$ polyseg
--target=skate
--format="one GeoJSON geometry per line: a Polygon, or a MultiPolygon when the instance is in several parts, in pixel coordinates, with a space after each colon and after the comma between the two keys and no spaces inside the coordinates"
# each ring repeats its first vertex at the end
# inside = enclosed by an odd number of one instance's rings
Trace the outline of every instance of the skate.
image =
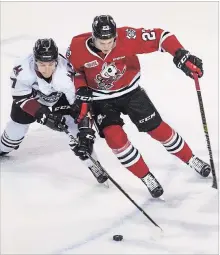
{"type": "MultiPolygon", "coordinates": [[[[8,152],[4,152],[0,150],[0,156],[4,156],[10,153],[12,151],[8,152]]],[[[14,146],[14,150],[16,150],[20,147],[19,146],[18,144],[15,148],[14,146]]]]}
{"type": "Polygon", "coordinates": [[[164,192],[162,186],[160,184],[151,172],[150,172],[144,177],[140,179],[143,181],[143,182],[147,187],[149,191],[153,198],[159,198],[163,193],[164,192]]]}
{"type": "Polygon", "coordinates": [[[10,152],[4,152],[0,150],[0,156],[3,156],[9,153],[10,152]]]}
{"type": "Polygon", "coordinates": [[[210,165],[206,163],[197,157],[193,155],[192,157],[187,164],[202,176],[204,177],[208,177],[211,171],[211,169],[210,165]]]}

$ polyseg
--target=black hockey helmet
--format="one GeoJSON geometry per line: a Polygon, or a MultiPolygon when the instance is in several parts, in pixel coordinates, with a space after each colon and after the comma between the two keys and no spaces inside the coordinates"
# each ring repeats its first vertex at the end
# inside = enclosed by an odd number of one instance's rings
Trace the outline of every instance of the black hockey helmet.
{"type": "Polygon", "coordinates": [[[93,21],[92,26],[93,35],[95,38],[102,39],[106,39],[115,38],[116,36],[116,24],[112,17],[109,15],[99,15],[101,16],[96,16],[93,21]]]}
{"type": "Polygon", "coordinates": [[[51,39],[39,39],[37,40],[33,49],[34,56],[36,61],[38,60],[39,61],[46,62],[53,61],[58,59],[58,48],[55,43],[53,39],[49,38],[51,39]]]}

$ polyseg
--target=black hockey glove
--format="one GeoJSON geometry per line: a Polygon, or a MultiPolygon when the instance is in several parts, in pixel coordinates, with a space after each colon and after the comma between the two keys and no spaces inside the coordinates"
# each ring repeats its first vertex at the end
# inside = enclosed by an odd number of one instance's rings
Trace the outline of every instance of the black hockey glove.
{"type": "Polygon", "coordinates": [[[91,128],[83,128],[85,129],[81,129],[79,133],[77,134],[78,140],[78,144],[76,145],[77,144],[73,141],[70,141],[70,144],[69,144],[71,148],[77,157],[78,156],[81,160],[85,160],[88,159],[87,153],[91,154],[93,150],[93,146],[95,137],[95,131],[91,128]]]}
{"type": "Polygon", "coordinates": [[[175,55],[173,59],[173,61],[177,68],[181,69],[186,75],[192,78],[193,78],[193,73],[197,73],[199,78],[200,78],[203,76],[203,72],[204,73],[202,60],[197,57],[190,54],[189,51],[188,51],[184,49],[178,49],[175,53],[175,55]]]}
{"type": "Polygon", "coordinates": [[[43,125],[45,125],[53,130],[58,131],[64,131],[58,126],[60,125],[64,126],[66,129],[67,127],[66,123],[65,125],[66,119],[60,114],[54,114],[50,111],[48,107],[44,106],[41,106],[36,113],[35,116],[37,122],[43,125]]]}
{"type": "Polygon", "coordinates": [[[92,101],[92,90],[87,87],[80,87],[76,92],[76,98],[73,105],[71,106],[70,115],[75,119],[75,123],[80,123],[84,118],[88,112],[90,108],[90,105],[92,101]]]}

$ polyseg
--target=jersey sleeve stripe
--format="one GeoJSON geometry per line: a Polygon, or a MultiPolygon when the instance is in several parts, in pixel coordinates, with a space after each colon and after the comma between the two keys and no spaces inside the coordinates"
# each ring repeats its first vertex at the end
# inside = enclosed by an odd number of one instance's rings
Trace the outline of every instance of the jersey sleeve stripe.
{"type": "Polygon", "coordinates": [[[163,31],[160,38],[158,51],[165,52],[165,51],[162,47],[162,43],[169,37],[173,35],[173,34],[167,31],[163,31]]]}

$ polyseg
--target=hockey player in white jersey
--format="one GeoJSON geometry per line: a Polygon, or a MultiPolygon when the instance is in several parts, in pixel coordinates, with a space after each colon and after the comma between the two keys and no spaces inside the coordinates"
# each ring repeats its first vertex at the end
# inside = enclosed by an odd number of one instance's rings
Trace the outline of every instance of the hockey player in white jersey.
{"type": "Polygon", "coordinates": [[[14,67],[10,77],[12,84],[12,93],[13,101],[11,111],[11,118],[6,127],[1,137],[0,148],[0,156],[4,156],[14,150],[18,149],[26,134],[29,128],[30,124],[36,121],[41,124],[45,125],[54,130],[61,131],[61,126],[66,127],[72,136],[78,137],[78,145],[72,139],[69,145],[76,155],[80,157],[91,171],[100,183],[106,182],[107,177],[104,173],[100,173],[94,166],[92,162],[86,157],[86,153],[92,153],[95,136],[95,132],[91,127],[90,121],[88,116],[77,126],[74,120],[79,113],[77,107],[74,103],[75,97],[75,89],[73,85],[73,79],[74,72],[71,66],[68,62],[58,51],[58,49],[53,39],[38,39],[33,49],[33,53],[19,63],[14,67]]]}

